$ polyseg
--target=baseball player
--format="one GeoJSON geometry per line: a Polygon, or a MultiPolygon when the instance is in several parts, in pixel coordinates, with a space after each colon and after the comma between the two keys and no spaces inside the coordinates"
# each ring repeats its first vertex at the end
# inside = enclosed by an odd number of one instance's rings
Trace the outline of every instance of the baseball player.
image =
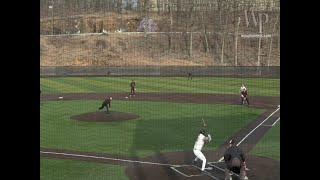
{"type": "Polygon", "coordinates": [[[192,80],[192,73],[190,71],[188,74],[188,81],[189,79],[192,80]]]}
{"type": "Polygon", "coordinates": [[[232,139],[229,143],[230,143],[230,147],[226,150],[224,154],[225,168],[225,180],[231,180],[230,171],[234,172],[235,173],[240,173],[240,180],[246,180],[248,179],[246,175],[246,165],[245,163],[246,157],[242,150],[237,146],[235,140],[232,139]]]}
{"type": "Polygon", "coordinates": [[[109,108],[111,108],[111,105],[112,97],[110,96],[104,100],[102,104],[99,108],[99,110],[103,109],[105,106],[107,110],[107,113],[110,113],[109,108]]]}
{"type": "Polygon", "coordinates": [[[193,165],[195,165],[197,160],[199,159],[203,161],[202,162],[201,174],[204,174],[204,172],[206,164],[206,159],[204,155],[201,151],[204,144],[205,143],[209,143],[212,139],[210,134],[208,134],[207,138],[205,135],[205,129],[203,128],[202,127],[194,145],[194,147],[193,151],[196,157],[193,162],[193,165]]]}
{"type": "Polygon", "coordinates": [[[247,102],[248,106],[249,105],[249,101],[247,96],[248,92],[247,88],[244,86],[244,84],[242,84],[242,86],[240,88],[241,99],[241,103],[243,106],[244,102],[247,102]]]}
{"type": "Polygon", "coordinates": [[[131,87],[130,94],[129,96],[132,97],[132,96],[135,97],[135,88],[136,84],[134,80],[132,80],[132,82],[130,84],[130,89],[131,87]]]}

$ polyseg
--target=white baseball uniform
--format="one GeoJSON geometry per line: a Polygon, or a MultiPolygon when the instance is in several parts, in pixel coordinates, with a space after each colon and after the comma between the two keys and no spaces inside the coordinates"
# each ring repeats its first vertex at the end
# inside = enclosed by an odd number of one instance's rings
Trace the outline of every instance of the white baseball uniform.
{"type": "MultiPolygon", "coordinates": [[[[241,93],[245,91],[247,90],[245,86],[241,86],[240,90],[241,92],[241,93]]],[[[244,97],[242,94],[241,95],[241,97],[244,97]]]]}
{"type": "Polygon", "coordinates": [[[246,87],[245,86],[241,86],[240,90],[242,91],[246,91],[246,87]]]}
{"type": "Polygon", "coordinates": [[[204,144],[204,140],[205,136],[204,135],[200,133],[198,136],[198,137],[195,143],[193,151],[196,157],[195,160],[196,162],[198,159],[202,160],[202,166],[201,170],[204,171],[206,163],[206,159],[202,152],[201,151],[204,144]]]}

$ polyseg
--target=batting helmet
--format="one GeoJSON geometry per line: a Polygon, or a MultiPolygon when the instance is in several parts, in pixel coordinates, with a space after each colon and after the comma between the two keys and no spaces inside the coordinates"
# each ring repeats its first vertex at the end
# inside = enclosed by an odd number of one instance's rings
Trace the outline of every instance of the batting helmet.
{"type": "Polygon", "coordinates": [[[201,134],[205,135],[205,129],[203,127],[200,131],[200,135],[201,134]]]}

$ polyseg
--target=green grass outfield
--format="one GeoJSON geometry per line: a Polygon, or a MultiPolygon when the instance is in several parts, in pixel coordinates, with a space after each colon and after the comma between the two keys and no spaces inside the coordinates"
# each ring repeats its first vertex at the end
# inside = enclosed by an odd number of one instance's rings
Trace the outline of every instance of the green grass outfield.
{"type": "MultiPolygon", "coordinates": [[[[260,115],[265,110],[236,105],[216,105],[183,103],[128,101],[113,101],[111,111],[132,112],[141,116],[137,119],[128,121],[105,123],[82,122],[71,120],[69,116],[95,111],[101,105],[101,101],[93,100],[73,100],[71,101],[52,101],[44,102],[40,110],[40,147],[108,153],[120,155],[135,156],[147,156],[165,152],[187,150],[191,151],[196,137],[202,124],[201,120],[202,116],[207,122],[209,132],[213,137],[213,142],[204,146],[204,150],[215,149],[224,142],[232,135],[260,115]]],[[[57,93],[104,92],[129,92],[129,85],[132,79],[136,80],[137,92],[153,92],[202,93],[239,94],[240,86],[244,81],[249,91],[249,96],[280,96],[280,79],[250,78],[194,77],[192,81],[182,77],[69,77],[65,78],[40,78],[40,87],[43,94],[57,93]]],[[[124,173],[124,169],[120,166],[69,160],[52,159],[41,157],[40,175],[41,179],[124,179],[128,179],[124,173]]],[[[279,151],[280,137],[274,136],[269,139],[267,135],[251,153],[277,159],[280,155],[279,151]]],[[[279,123],[268,132],[274,135],[275,128],[281,128],[279,123]]]]}
{"type": "Polygon", "coordinates": [[[62,77],[56,77],[54,78],[40,78],[40,82],[42,93],[68,93],[91,92],[130,92],[129,84],[133,78],[136,82],[137,93],[142,92],[167,92],[190,93],[209,93],[232,94],[239,94],[239,88],[244,81],[250,96],[280,96],[280,79],[252,78],[236,78],[214,77],[196,77],[191,80],[187,80],[187,78],[181,77],[62,77]]]}
{"type": "Polygon", "coordinates": [[[208,132],[213,136],[214,141],[203,148],[205,149],[214,149],[224,142],[228,138],[260,115],[265,110],[236,105],[214,105],[204,104],[182,103],[131,101],[114,101],[112,107],[112,111],[132,112],[141,116],[135,120],[116,122],[83,122],[70,119],[71,116],[83,113],[96,111],[102,101],[92,100],[74,100],[72,101],[48,101],[41,107],[40,124],[40,146],[46,148],[53,148],[84,151],[99,152],[125,155],[132,156],[144,156],[153,155],[164,152],[187,150],[192,150],[196,138],[202,125],[202,117],[206,120],[208,132]]]}
{"type": "Polygon", "coordinates": [[[276,160],[280,160],[280,121],[279,121],[268,131],[260,141],[250,152],[250,154],[252,154],[260,156],[268,157],[276,160]]]}
{"type": "Polygon", "coordinates": [[[40,179],[47,180],[89,180],[87,179],[94,180],[109,180],[113,179],[118,180],[130,180],[125,174],[125,168],[117,165],[113,165],[98,163],[87,162],[83,161],[71,160],[51,159],[42,157],[40,160],[40,179]]]}

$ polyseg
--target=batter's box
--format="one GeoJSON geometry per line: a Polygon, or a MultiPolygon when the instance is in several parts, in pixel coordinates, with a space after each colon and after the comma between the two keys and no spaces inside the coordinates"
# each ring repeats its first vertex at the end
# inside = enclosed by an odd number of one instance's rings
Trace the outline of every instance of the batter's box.
{"type": "Polygon", "coordinates": [[[205,174],[201,174],[201,168],[198,167],[193,165],[187,165],[189,166],[185,166],[171,167],[171,170],[172,169],[178,173],[188,178],[199,176],[205,176],[213,178],[211,179],[219,180],[223,179],[223,175],[224,175],[221,171],[217,170],[214,168],[210,168],[210,170],[205,170],[205,174]]]}
{"type": "Polygon", "coordinates": [[[191,166],[187,166],[171,167],[171,169],[172,169],[178,173],[186,177],[188,177],[201,176],[201,172],[198,168],[194,168],[196,167],[189,165],[191,166]]]}

